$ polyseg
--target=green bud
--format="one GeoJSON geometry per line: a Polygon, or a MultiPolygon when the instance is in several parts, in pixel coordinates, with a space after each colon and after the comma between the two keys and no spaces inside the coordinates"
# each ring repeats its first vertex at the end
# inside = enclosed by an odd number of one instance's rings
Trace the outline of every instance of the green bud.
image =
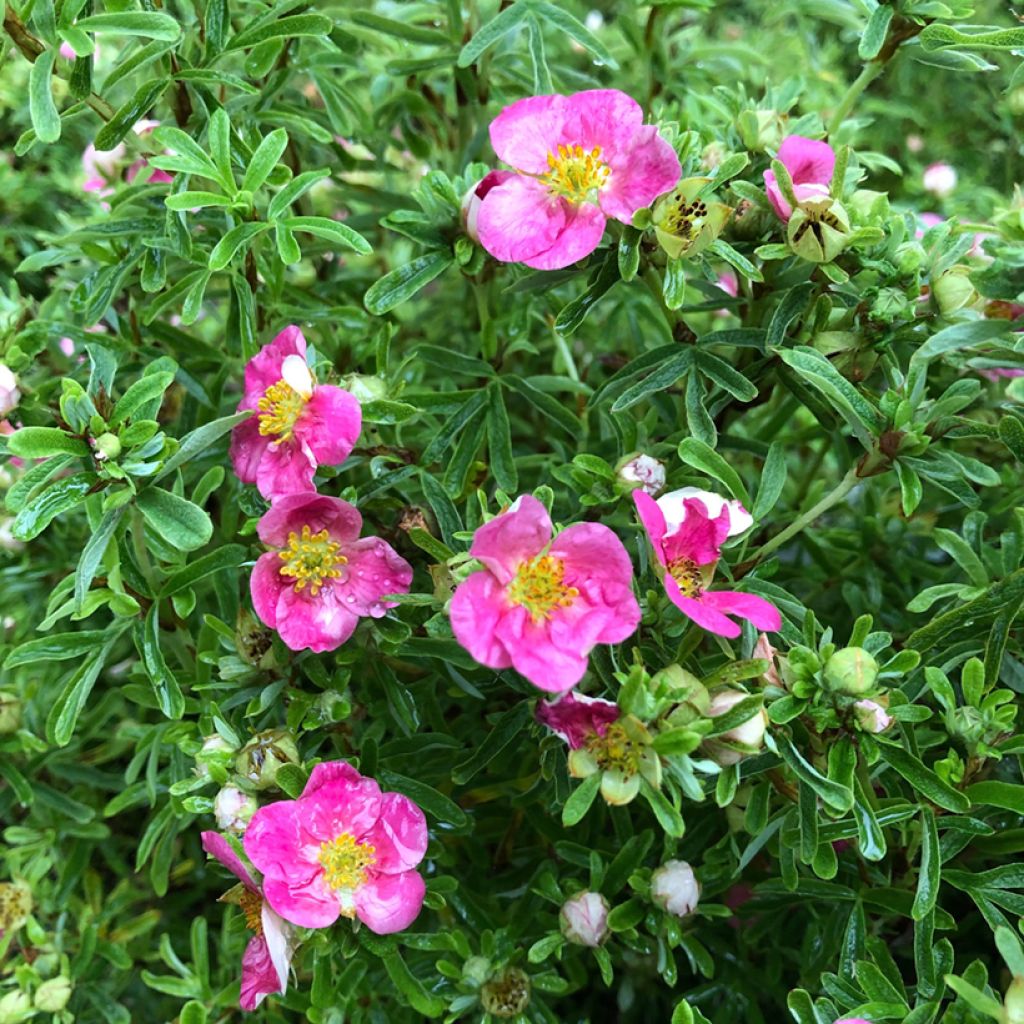
{"type": "Polygon", "coordinates": [[[924,250],[920,243],[915,240],[902,243],[896,250],[894,257],[894,264],[901,275],[911,275],[915,273],[922,267],[925,256],[924,250]]]}
{"type": "Polygon", "coordinates": [[[858,647],[847,647],[836,651],[829,659],[824,668],[824,679],[827,687],[834,692],[854,696],[860,696],[872,690],[876,684],[879,668],[877,661],[868,651],[858,647]]]}
{"type": "Polygon", "coordinates": [[[70,980],[63,976],[58,976],[43,983],[36,991],[34,998],[34,1005],[37,1010],[50,1013],[57,1013],[64,1009],[70,998],[72,991],[72,986],[70,980]]]}
{"type": "Polygon", "coordinates": [[[864,189],[857,189],[846,199],[850,217],[859,224],[869,224],[878,223],[889,216],[889,205],[887,193],[864,189]]]}
{"type": "Polygon", "coordinates": [[[374,375],[351,374],[343,378],[342,385],[362,404],[372,401],[388,398],[388,385],[382,377],[374,375]]]}
{"type": "Polygon", "coordinates": [[[802,258],[815,263],[830,263],[845,249],[850,233],[849,217],[841,203],[828,197],[806,200],[795,209],[788,223],[787,240],[794,253],[802,258]]]}
{"type": "Polygon", "coordinates": [[[105,432],[94,439],[93,444],[95,452],[95,457],[99,460],[115,459],[120,455],[122,448],[120,440],[115,434],[109,432],[105,432]]]}
{"type": "Polygon", "coordinates": [[[951,732],[968,744],[975,744],[983,738],[984,730],[984,723],[981,711],[977,708],[968,706],[956,708],[951,717],[951,732]]]}
{"type": "Polygon", "coordinates": [[[20,726],[22,713],[22,703],[18,696],[9,691],[0,691],[0,735],[16,732],[20,726]]]}
{"type": "Polygon", "coordinates": [[[0,1024],[18,1024],[33,1015],[32,1002],[29,994],[21,991],[10,991],[0,999],[0,1024]]]}
{"type": "Polygon", "coordinates": [[[236,748],[217,733],[204,737],[201,748],[195,755],[196,766],[195,774],[200,777],[207,777],[210,773],[210,766],[215,765],[226,769],[232,761],[236,748]]]}
{"type": "Polygon", "coordinates": [[[301,762],[295,740],[291,733],[285,730],[268,730],[253,737],[238,754],[235,763],[235,771],[247,780],[259,791],[274,787],[277,771],[282,765],[290,763],[297,764],[301,762]]]}
{"type": "Polygon", "coordinates": [[[524,1013],[530,1001],[531,985],[529,976],[518,967],[506,967],[487,981],[482,987],[480,996],[482,1005],[485,1011],[500,1019],[509,1019],[524,1013]]]}
{"type": "Polygon", "coordinates": [[[911,304],[902,288],[887,287],[880,290],[871,306],[870,313],[872,318],[888,324],[907,316],[911,309],[911,304]]]}
{"type": "Polygon", "coordinates": [[[956,265],[943,273],[931,283],[932,296],[936,307],[943,316],[948,316],[975,301],[977,297],[977,293],[969,278],[970,269],[961,265],[956,265]]]}
{"type": "Polygon", "coordinates": [[[784,138],[783,118],[777,111],[769,109],[760,110],[744,110],[737,119],[737,129],[744,147],[749,150],[757,152],[768,150],[777,150],[784,138]]]}
{"type": "Polygon", "coordinates": [[[721,233],[732,212],[732,208],[714,201],[711,196],[698,198],[698,194],[711,178],[688,178],[680,182],[673,191],[660,198],[654,205],[652,221],[659,244],[671,259],[696,256],[715,240],[721,233]]]}
{"type": "Polygon", "coordinates": [[[1007,990],[1004,998],[1002,1024],[1024,1024],[1024,977],[1015,976],[1007,990]]]}

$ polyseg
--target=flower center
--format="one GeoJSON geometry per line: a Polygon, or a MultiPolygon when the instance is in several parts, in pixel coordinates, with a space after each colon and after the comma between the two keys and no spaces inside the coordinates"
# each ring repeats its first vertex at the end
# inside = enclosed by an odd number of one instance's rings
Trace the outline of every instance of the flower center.
{"type": "Polygon", "coordinates": [[[340,543],[330,539],[327,528],[314,534],[308,525],[304,525],[300,535],[293,531],[288,534],[288,547],[279,551],[278,556],[285,564],[279,569],[280,575],[295,579],[294,589],[297,593],[309,585],[310,595],[315,597],[326,580],[341,577],[340,566],[347,564],[347,558],[339,553],[340,543]]]}
{"type": "Polygon", "coordinates": [[[246,887],[239,898],[239,905],[245,917],[246,926],[258,936],[262,936],[263,932],[262,921],[262,896],[246,887]]]}
{"type": "Polygon", "coordinates": [[[702,199],[696,199],[691,202],[687,201],[677,192],[673,197],[673,201],[661,218],[661,228],[668,233],[690,241],[697,237],[704,225],[708,214],[708,207],[702,199]]]}
{"type": "Polygon", "coordinates": [[[564,582],[564,561],[551,555],[543,555],[522,564],[508,587],[508,597],[513,604],[526,608],[536,623],[550,618],[556,609],[570,607],[579,594],[578,588],[566,586],[564,582]]]}
{"type": "Polygon", "coordinates": [[[668,563],[667,569],[670,575],[678,585],[681,592],[685,597],[694,598],[698,597],[704,588],[700,568],[691,560],[687,558],[677,558],[668,563]]]}
{"type": "Polygon", "coordinates": [[[593,194],[605,185],[611,172],[610,167],[601,160],[601,147],[597,146],[587,153],[580,145],[569,146],[559,145],[556,152],[549,152],[548,157],[549,172],[540,176],[540,180],[555,194],[562,196],[575,204],[594,199],[593,194]]]}
{"type": "Polygon", "coordinates": [[[268,388],[258,402],[259,418],[259,433],[263,436],[277,436],[283,441],[290,440],[295,425],[305,408],[307,398],[282,379],[268,388]]]}
{"type": "Polygon", "coordinates": [[[588,738],[586,748],[594,757],[602,771],[616,770],[631,776],[638,771],[641,752],[641,744],[629,735],[621,724],[611,723],[603,736],[595,734],[588,738]]]}
{"type": "Polygon", "coordinates": [[[324,880],[329,887],[335,890],[354,891],[365,882],[368,868],[376,863],[375,848],[370,844],[357,841],[349,832],[343,832],[331,842],[322,842],[318,859],[324,870],[324,880]]]}

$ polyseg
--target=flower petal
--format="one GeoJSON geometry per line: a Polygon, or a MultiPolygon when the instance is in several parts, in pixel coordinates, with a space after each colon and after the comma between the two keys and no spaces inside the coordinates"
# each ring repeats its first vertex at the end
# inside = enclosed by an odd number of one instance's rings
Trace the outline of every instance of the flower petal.
{"type": "Polygon", "coordinates": [[[412,800],[401,794],[391,792],[382,794],[380,819],[362,838],[374,847],[376,859],[373,870],[383,874],[395,874],[415,868],[422,860],[426,850],[429,838],[426,820],[423,812],[412,800]]]}
{"type": "Polygon", "coordinates": [[[636,489],[632,493],[638,516],[647,534],[659,564],[666,565],[666,560],[664,550],[664,539],[667,532],[667,523],[661,506],[652,498],[641,489],[636,489]]]}
{"type": "Polygon", "coordinates": [[[705,604],[719,611],[737,616],[750,621],[757,629],[774,632],[781,628],[781,615],[774,605],[760,596],[740,592],[722,591],[708,591],[701,596],[705,604]]]}
{"type": "Polygon", "coordinates": [[[343,569],[343,576],[329,585],[333,597],[349,611],[360,616],[382,617],[388,608],[395,607],[397,602],[385,602],[381,599],[386,595],[408,593],[413,576],[413,567],[380,537],[368,537],[345,545],[341,551],[348,560],[343,569]]]}
{"type": "Polygon", "coordinates": [[[598,246],[603,236],[606,222],[605,213],[598,207],[588,203],[578,205],[566,204],[564,225],[550,247],[535,255],[519,259],[525,265],[534,269],[547,270],[561,269],[571,265],[591,254],[598,246]]]}
{"type": "Polygon", "coordinates": [[[289,326],[283,330],[267,345],[262,348],[247,364],[245,370],[245,397],[254,403],[249,407],[256,408],[255,403],[268,388],[282,379],[281,367],[284,359],[289,355],[296,354],[304,357],[306,353],[306,342],[298,326],[289,326]]]}
{"type": "Polygon", "coordinates": [[[666,573],[663,582],[670,600],[689,618],[707,631],[729,638],[739,637],[741,628],[719,611],[707,604],[702,599],[696,599],[684,596],[675,580],[666,573]]]}
{"type": "Polygon", "coordinates": [[[215,831],[202,831],[201,836],[202,846],[205,852],[212,856],[235,875],[252,891],[258,891],[258,885],[247,868],[224,837],[215,831]]]}
{"type": "Polygon", "coordinates": [[[711,564],[719,559],[721,546],[728,537],[730,519],[729,510],[723,505],[717,517],[710,517],[702,502],[694,497],[684,500],[685,517],[681,525],[664,540],[664,552],[668,564],[679,558],[687,559],[699,566],[711,564]]]}
{"type": "Polygon", "coordinates": [[[264,806],[255,813],[243,837],[243,847],[248,858],[264,876],[264,888],[269,878],[306,881],[320,870],[318,861],[319,847],[315,839],[304,829],[297,800],[282,800],[264,806]]]}
{"type": "Polygon", "coordinates": [[[740,501],[727,499],[717,493],[703,490],[695,487],[684,487],[662,495],[657,500],[657,505],[662,510],[669,533],[674,532],[685,520],[687,512],[686,499],[697,499],[702,503],[709,518],[714,519],[718,518],[723,507],[729,508],[729,537],[745,532],[753,523],[753,518],[740,501]]]}
{"type": "Polygon", "coordinates": [[[340,499],[323,495],[304,493],[298,493],[279,499],[260,519],[257,529],[260,540],[268,546],[280,548],[287,545],[289,532],[301,533],[303,525],[308,525],[313,533],[326,529],[333,540],[344,541],[357,538],[362,527],[362,517],[354,506],[340,499]]]}
{"type": "Polygon", "coordinates": [[[536,720],[563,739],[572,750],[582,749],[588,737],[595,735],[604,736],[608,726],[620,717],[619,707],[613,702],[581,694],[570,690],[555,701],[539,701],[535,713],[536,720]]]}
{"type": "Polygon", "coordinates": [[[484,565],[501,584],[506,584],[514,577],[519,566],[539,554],[551,540],[552,524],[545,506],[531,495],[521,495],[508,509],[476,530],[469,553],[484,565]]]}
{"type": "Polygon", "coordinates": [[[264,895],[267,902],[284,920],[300,927],[313,928],[329,927],[340,917],[340,903],[333,891],[324,883],[322,870],[309,881],[292,884],[282,879],[269,879],[264,881],[264,895]]]}
{"type": "Polygon", "coordinates": [[[456,639],[478,663],[493,669],[504,669],[511,666],[512,661],[507,650],[497,635],[498,625],[509,607],[503,589],[492,574],[486,571],[480,571],[472,574],[457,586],[450,603],[449,610],[451,627],[456,639]]]}
{"type": "Polygon", "coordinates": [[[358,625],[359,617],[345,602],[334,587],[327,586],[321,589],[315,597],[307,589],[296,591],[290,587],[284,588],[280,593],[275,611],[278,633],[289,648],[296,651],[307,649],[320,653],[337,649],[350,637],[358,625]]]}
{"type": "Polygon", "coordinates": [[[347,762],[338,760],[317,764],[313,769],[302,793],[303,797],[310,795],[329,783],[340,781],[356,783],[363,778],[356,768],[347,762]]]}
{"type": "Polygon", "coordinates": [[[250,578],[250,592],[255,612],[264,624],[273,629],[277,627],[277,608],[282,592],[290,584],[280,574],[281,561],[276,552],[269,552],[260,556],[253,568],[250,578]]]}
{"type": "Polygon", "coordinates": [[[570,618],[564,614],[555,613],[551,619],[536,623],[524,607],[512,607],[498,622],[497,636],[509,653],[514,668],[537,687],[548,692],[562,692],[572,688],[582,679],[588,666],[589,652],[595,642],[594,637],[603,624],[603,619],[588,630],[585,617],[578,615],[570,618]]]}
{"type": "Polygon", "coordinates": [[[420,912],[425,894],[425,883],[417,871],[407,871],[397,874],[383,874],[373,876],[355,892],[355,907],[357,916],[372,931],[378,934],[388,934],[403,930],[413,922],[420,912]]]}
{"type": "Polygon", "coordinates": [[[259,421],[257,416],[252,416],[232,429],[229,454],[235,474],[244,484],[255,484],[259,465],[269,443],[267,438],[259,433],[259,421]]]}
{"type": "Polygon", "coordinates": [[[675,187],[681,175],[681,166],[673,146],[660,136],[657,127],[650,125],[639,129],[625,152],[611,162],[611,172],[607,184],[600,194],[600,205],[607,215],[627,224],[631,222],[634,213],[651,205],[657,198],[675,187]]]}
{"type": "Polygon", "coordinates": [[[551,248],[565,227],[569,207],[565,201],[551,195],[545,186],[532,178],[516,176],[490,190],[481,202],[477,216],[477,230],[482,247],[495,258],[503,262],[522,262],[551,248]]]}
{"type": "Polygon", "coordinates": [[[295,436],[306,442],[318,465],[339,465],[347,459],[359,437],[362,419],[359,401],[349,392],[339,387],[328,385],[317,385],[295,428],[295,436]]]}
{"type": "Polygon", "coordinates": [[[834,171],[836,157],[835,152],[828,143],[795,135],[786,138],[779,147],[777,157],[783,164],[789,173],[794,185],[809,183],[826,185],[830,184],[834,171]]]}
{"type": "Polygon", "coordinates": [[[578,145],[587,151],[600,146],[604,161],[610,163],[629,154],[638,131],[643,125],[643,110],[635,100],[624,92],[613,89],[583,90],[565,98],[566,113],[561,142],[570,145],[578,145]]]}
{"type": "Polygon", "coordinates": [[[339,774],[300,797],[298,813],[304,829],[318,842],[331,842],[345,832],[358,840],[376,825],[382,812],[382,794],[375,780],[359,775],[354,779],[339,774]]]}
{"type": "Polygon", "coordinates": [[[271,443],[267,445],[257,466],[256,485],[262,496],[273,502],[277,498],[291,494],[315,491],[313,480],[316,468],[316,462],[308,446],[297,436],[291,440],[271,443]]]}
{"type": "Polygon", "coordinates": [[[243,954],[241,965],[240,1008],[245,1011],[255,1010],[267,995],[286,991],[272,958],[266,939],[262,936],[252,936],[243,954]]]}
{"type": "Polygon", "coordinates": [[[491,123],[489,131],[492,146],[499,159],[518,170],[531,174],[544,174],[549,170],[548,154],[557,150],[558,144],[565,141],[564,129],[569,103],[565,97],[558,94],[525,98],[505,107],[491,123]]]}
{"type": "Polygon", "coordinates": [[[292,927],[286,922],[264,900],[261,910],[261,922],[263,930],[263,937],[280,986],[278,992],[286,992],[290,965],[295,945],[292,927]]]}

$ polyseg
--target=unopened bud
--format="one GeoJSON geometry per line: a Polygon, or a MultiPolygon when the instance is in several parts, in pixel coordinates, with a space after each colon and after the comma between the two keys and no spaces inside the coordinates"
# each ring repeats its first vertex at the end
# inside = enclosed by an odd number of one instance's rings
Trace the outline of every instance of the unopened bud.
{"type": "Polygon", "coordinates": [[[515,176],[513,172],[498,170],[492,170],[464,194],[461,204],[461,214],[463,226],[466,233],[472,241],[479,243],[479,236],[477,228],[477,222],[480,208],[485,197],[490,190],[515,176]]]}
{"type": "MultiPolygon", "coordinates": [[[[736,764],[744,757],[762,750],[767,723],[767,713],[761,708],[751,717],[734,728],[705,742],[702,747],[709,757],[719,765],[727,766],[736,764]]],[[[706,716],[716,718],[724,714],[751,695],[741,691],[724,689],[713,693],[706,716]]]]}
{"type": "Polygon", "coordinates": [[[388,394],[388,384],[382,377],[374,375],[351,374],[342,379],[343,386],[362,404],[387,398],[388,394]]]}
{"type": "Polygon", "coordinates": [[[491,963],[486,957],[475,955],[470,957],[464,962],[462,976],[463,980],[474,988],[478,988],[486,982],[491,973],[491,963]]]}
{"type": "Polygon", "coordinates": [[[560,912],[560,925],[563,936],[571,943],[589,947],[597,947],[605,940],[608,934],[607,920],[609,905],[606,899],[600,893],[585,891],[564,902],[560,912]]]}
{"type": "Polygon", "coordinates": [[[231,764],[236,748],[217,733],[204,738],[200,751],[195,754],[196,763],[195,774],[200,777],[209,777],[211,764],[227,769],[231,764]]]}
{"type": "Polygon", "coordinates": [[[654,871],[651,880],[651,897],[654,903],[663,910],[680,917],[684,917],[692,913],[698,905],[700,894],[700,887],[692,868],[687,862],[679,860],[670,860],[654,871]]]}
{"type": "Polygon", "coordinates": [[[106,432],[92,440],[96,459],[100,460],[115,459],[121,454],[122,447],[119,439],[114,433],[106,432]]]}
{"type": "Polygon", "coordinates": [[[666,481],[666,472],[664,463],[646,454],[638,453],[628,457],[619,464],[616,471],[617,479],[624,489],[632,490],[638,489],[655,498],[664,488],[666,481]]]}
{"type": "Polygon", "coordinates": [[[936,307],[943,316],[949,316],[973,302],[977,297],[977,292],[969,277],[970,269],[961,265],[956,265],[943,273],[936,279],[931,282],[931,290],[936,307]]]}
{"type": "Polygon", "coordinates": [[[956,187],[958,178],[957,172],[950,164],[943,162],[937,162],[928,166],[923,173],[922,184],[925,190],[940,198],[944,198],[953,192],[956,187]]]}
{"type": "Polygon", "coordinates": [[[1024,1024],[1024,977],[1015,976],[1007,990],[1004,998],[1002,1024],[1024,1024]]]}
{"type": "Polygon", "coordinates": [[[854,705],[854,714],[859,727],[866,732],[877,734],[886,731],[893,723],[893,719],[887,712],[884,706],[876,701],[867,699],[857,701],[854,705]]]}
{"type": "Polygon", "coordinates": [[[848,647],[836,651],[829,659],[824,668],[824,679],[827,687],[835,692],[852,696],[860,696],[873,689],[877,680],[879,669],[877,661],[869,652],[859,647],[848,647]]]}
{"type": "Polygon", "coordinates": [[[276,773],[282,765],[290,763],[297,764],[300,760],[298,751],[293,735],[285,730],[270,730],[256,735],[239,753],[235,761],[235,771],[246,779],[259,791],[275,786],[276,773]]]}
{"type": "Polygon", "coordinates": [[[18,1024],[33,1015],[32,1001],[28,993],[20,991],[12,991],[0,998],[0,1024],[18,1024]]]}
{"type": "Polygon", "coordinates": [[[220,789],[214,800],[214,812],[219,829],[241,835],[258,808],[258,804],[255,798],[234,786],[225,786],[220,789]]]}
{"type": "Polygon", "coordinates": [[[910,275],[919,270],[923,264],[925,255],[924,250],[920,243],[916,241],[908,241],[901,244],[896,250],[894,257],[894,263],[899,273],[903,275],[910,275]]]}
{"type": "Polygon", "coordinates": [[[22,710],[22,703],[18,696],[9,691],[0,691],[0,734],[9,734],[17,731],[21,724],[22,710]]]}
{"type": "Polygon", "coordinates": [[[36,1010],[51,1013],[57,1013],[63,1010],[69,1001],[72,991],[72,986],[70,980],[62,975],[45,982],[35,991],[34,1004],[36,1010]]]}
{"type": "Polygon", "coordinates": [[[783,118],[777,111],[768,109],[748,110],[742,112],[737,121],[737,128],[744,147],[751,151],[759,152],[767,150],[776,151],[783,141],[783,118]]]}

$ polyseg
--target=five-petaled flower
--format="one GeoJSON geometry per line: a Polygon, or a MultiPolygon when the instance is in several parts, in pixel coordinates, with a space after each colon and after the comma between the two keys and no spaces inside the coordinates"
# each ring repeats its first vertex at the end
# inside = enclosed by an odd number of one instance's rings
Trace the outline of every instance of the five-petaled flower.
{"type": "Polygon", "coordinates": [[[552,540],[552,522],[544,506],[536,498],[524,494],[510,508],[476,530],[470,552],[485,567],[460,583],[450,604],[451,625],[456,638],[478,662],[495,669],[514,668],[536,686],[551,693],[568,690],[581,680],[587,668],[589,652],[596,644],[619,644],[635,631],[641,615],[632,588],[632,565],[624,547],[612,531],[599,523],[580,523],[568,527],[552,540]]]}
{"type": "Polygon", "coordinates": [[[600,242],[608,216],[628,224],[636,212],[676,185],[682,170],[675,151],[653,125],[644,125],[641,106],[623,92],[610,90],[587,90],[570,96],[552,95],[530,97],[507,106],[490,125],[490,139],[498,158],[519,172],[486,191],[479,206],[476,225],[482,247],[503,262],[521,262],[536,269],[551,270],[565,267],[592,253],[600,242]]]}
{"type": "Polygon", "coordinates": [[[285,495],[314,490],[313,478],[318,465],[339,465],[349,456],[361,430],[361,410],[358,400],[343,388],[317,383],[306,363],[306,342],[298,327],[289,326],[250,360],[245,369],[244,396],[237,410],[252,410],[256,413],[233,429],[230,453],[235,472],[244,483],[255,484],[263,496],[273,501],[285,495]]]}
{"type": "Polygon", "coordinates": [[[315,494],[299,493],[280,498],[262,517],[257,528],[260,539],[273,550],[261,556],[254,565],[250,585],[254,609],[264,624],[278,631],[285,644],[293,650],[309,648],[317,652],[334,650],[349,638],[361,617],[381,618],[396,603],[384,600],[385,595],[407,593],[413,576],[413,568],[380,537],[359,538],[363,520],[355,507],[340,499],[315,494]]]}
{"type": "Polygon", "coordinates": [[[406,796],[391,792],[382,793],[376,781],[363,776],[351,766],[341,761],[316,765],[300,798],[275,802],[258,810],[244,836],[245,853],[263,874],[263,892],[268,903],[284,919],[302,927],[320,928],[332,925],[340,916],[355,917],[378,935],[406,929],[419,914],[425,894],[425,883],[416,869],[426,851],[428,835],[424,812],[406,796]]]}
{"type": "Polygon", "coordinates": [[[720,496],[693,488],[684,488],[665,495],[656,501],[641,491],[632,492],[638,514],[651,542],[668,597],[683,613],[703,628],[725,637],[740,636],[740,627],[726,616],[731,615],[750,621],[759,630],[776,631],[781,627],[781,618],[776,608],[763,598],[750,594],[727,591],[710,591],[707,587],[723,543],[730,536],[745,532],[753,520],[739,502],[725,500],[720,496]]]}
{"type": "Polygon", "coordinates": [[[204,831],[201,835],[203,848],[237,877],[241,884],[220,899],[224,902],[238,903],[245,917],[246,925],[255,934],[249,941],[242,957],[240,1007],[247,1012],[256,1009],[266,995],[286,992],[290,965],[295,944],[292,927],[269,906],[259,884],[223,836],[213,831],[204,831]]]}
{"type": "MultiPolygon", "coordinates": [[[[827,143],[793,135],[786,138],[779,147],[777,158],[784,165],[790,176],[797,202],[828,198],[835,165],[835,151],[827,143]]],[[[775,211],[783,221],[788,221],[794,210],[781,192],[774,171],[768,169],[763,174],[768,197],[775,211]]]]}

